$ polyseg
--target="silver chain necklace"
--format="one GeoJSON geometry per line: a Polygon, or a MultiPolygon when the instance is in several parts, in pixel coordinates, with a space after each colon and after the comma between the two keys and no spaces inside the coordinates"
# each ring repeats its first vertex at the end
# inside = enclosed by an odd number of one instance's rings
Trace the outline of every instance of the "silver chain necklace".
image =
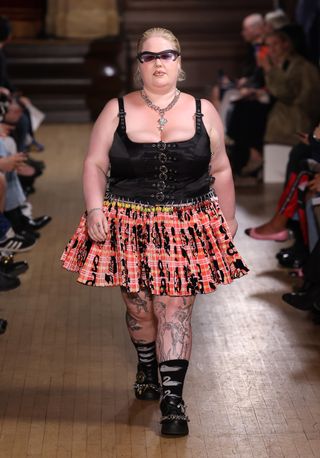
{"type": "Polygon", "coordinates": [[[177,102],[179,98],[181,91],[177,89],[174,97],[167,107],[163,108],[161,108],[153,103],[148,97],[144,91],[142,89],[140,92],[142,98],[148,107],[154,110],[159,113],[160,117],[157,122],[158,122],[158,128],[160,132],[161,136],[165,125],[168,121],[164,116],[164,114],[172,108],[177,102]]]}

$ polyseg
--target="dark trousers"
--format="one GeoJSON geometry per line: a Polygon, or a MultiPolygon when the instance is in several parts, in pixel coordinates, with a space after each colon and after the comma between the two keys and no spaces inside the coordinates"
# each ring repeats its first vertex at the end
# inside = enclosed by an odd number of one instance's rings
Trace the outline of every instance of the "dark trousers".
{"type": "Polygon", "coordinates": [[[305,275],[305,279],[311,283],[320,284],[320,239],[319,239],[316,245],[310,254],[305,265],[304,266],[303,270],[305,275]]]}
{"type": "Polygon", "coordinates": [[[289,158],[287,165],[286,172],[286,183],[287,183],[291,174],[294,173],[298,174],[300,171],[306,169],[302,162],[306,160],[312,158],[312,151],[310,146],[303,143],[299,143],[293,147],[290,153],[289,158]]]}
{"type": "Polygon", "coordinates": [[[263,141],[268,113],[270,109],[270,105],[261,103],[255,100],[250,100],[244,99],[234,103],[234,108],[230,115],[230,116],[227,128],[227,134],[235,143],[231,151],[231,162],[235,171],[239,173],[248,161],[250,153],[250,148],[254,148],[262,152],[263,145],[263,141]]]}

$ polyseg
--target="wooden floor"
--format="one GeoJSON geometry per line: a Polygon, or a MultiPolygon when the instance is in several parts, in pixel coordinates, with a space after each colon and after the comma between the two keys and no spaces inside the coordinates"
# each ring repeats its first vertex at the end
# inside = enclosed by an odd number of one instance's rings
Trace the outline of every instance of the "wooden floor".
{"type": "Polygon", "coordinates": [[[80,182],[82,159],[88,139],[89,125],[51,125],[40,128],[39,137],[46,145],[46,152],[40,156],[47,164],[46,174],[37,181],[37,192],[31,198],[36,216],[46,213],[53,216],[52,224],[42,230],[42,237],[32,251],[19,259],[28,259],[30,270],[21,277],[21,288],[0,295],[1,305],[0,316],[9,320],[8,330],[0,339],[1,378],[0,383],[0,457],[146,458],[281,457],[320,457],[320,403],[319,328],[315,327],[306,314],[292,309],[281,301],[281,294],[291,289],[291,281],[286,270],[278,268],[274,255],[282,244],[254,241],[242,234],[244,228],[262,221],[271,214],[279,188],[270,187],[257,190],[238,190],[238,217],[240,226],[236,242],[251,269],[251,274],[227,286],[221,286],[215,294],[198,298],[193,317],[194,341],[193,352],[185,390],[185,395],[190,421],[190,437],[170,440],[159,436],[159,415],[157,403],[145,403],[135,400],[132,391],[136,360],[124,323],[124,309],[117,290],[84,287],[75,282],[75,276],[60,269],[59,256],[78,221],[83,208],[80,182]]]}

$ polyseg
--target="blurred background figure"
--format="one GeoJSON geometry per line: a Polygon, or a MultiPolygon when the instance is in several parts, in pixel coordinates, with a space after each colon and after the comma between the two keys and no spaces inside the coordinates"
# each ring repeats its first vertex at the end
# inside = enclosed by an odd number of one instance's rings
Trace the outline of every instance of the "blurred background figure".
{"type": "Polygon", "coordinates": [[[287,25],[290,24],[290,20],[286,13],[281,9],[276,9],[265,14],[264,18],[265,24],[265,34],[267,34],[273,32],[274,30],[278,30],[287,25]]]}
{"type": "Polygon", "coordinates": [[[257,57],[265,54],[266,50],[264,43],[265,29],[264,17],[260,14],[255,13],[243,18],[241,35],[247,44],[247,52],[240,77],[231,84],[231,79],[227,80],[226,75],[222,81],[224,86],[214,86],[212,93],[213,102],[218,109],[222,118],[229,143],[229,153],[234,173],[238,175],[243,174],[257,174],[261,171],[263,142],[266,120],[270,107],[270,98],[266,91],[263,71],[257,62],[257,57]],[[227,86],[227,90],[221,90],[227,86]]]}
{"type": "Polygon", "coordinates": [[[268,117],[264,142],[269,143],[292,145],[297,144],[297,132],[310,132],[318,122],[320,99],[320,79],[318,69],[303,56],[299,54],[286,28],[282,28],[267,35],[266,42],[268,53],[264,56],[259,56],[258,63],[264,72],[267,92],[275,99],[268,117]]]}
{"type": "Polygon", "coordinates": [[[296,8],[296,19],[297,23],[301,26],[304,32],[306,38],[306,42],[308,51],[308,57],[317,65],[319,65],[320,53],[320,41],[319,37],[320,23],[320,4],[319,0],[298,0],[296,8]]]}

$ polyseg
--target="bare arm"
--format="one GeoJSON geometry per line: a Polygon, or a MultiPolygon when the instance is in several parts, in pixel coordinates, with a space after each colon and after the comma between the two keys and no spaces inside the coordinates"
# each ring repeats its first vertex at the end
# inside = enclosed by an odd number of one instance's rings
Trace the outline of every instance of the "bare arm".
{"type": "Polygon", "coordinates": [[[204,116],[204,123],[210,138],[211,148],[213,156],[210,166],[210,174],[216,178],[213,186],[218,197],[220,206],[232,234],[234,236],[237,230],[237,222],[235,218],[235,197],[234,186],[231,168],[225,147],[224,138],[224,130],[219,115],[213,106],[206,100],[202,100],[202,104],[204,116]]]}
{"type": "Polygon", "coordinates": [[[87,221],[88,231],[91,238],[96,241],[104,241],[107,229],[105,219],[101,210],[102,209],[106,186],[106,179],[109,166],[109,156],[108,154],[112,144],[113,138],[118,122],[118,105],[116,99],[112,99],[105,107],[94,125],[91,136],[88,151],[84,161],[83,172],[83,190],[85,203],[88,214],[87,221]]]}

